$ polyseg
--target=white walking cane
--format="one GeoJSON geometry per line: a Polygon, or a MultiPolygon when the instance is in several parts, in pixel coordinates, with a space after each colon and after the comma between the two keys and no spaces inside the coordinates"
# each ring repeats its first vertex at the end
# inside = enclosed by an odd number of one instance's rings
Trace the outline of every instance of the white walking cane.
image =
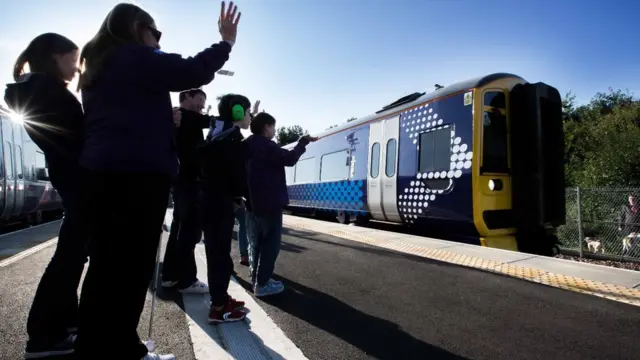
{"type": "Polygon", "coordinates": [[[152,286],[152,301],[150,317],[149,326],[148,339],[145,343],[147,348],[150,352],[154,351],[155,347],[152,337],[153,323],[155,307],[156,300],[157,286],[159,274],[159,263],[160,253],[164,228],[161,232],[160,239],[158,245],[155,263],[155,268],[152,286]]]}

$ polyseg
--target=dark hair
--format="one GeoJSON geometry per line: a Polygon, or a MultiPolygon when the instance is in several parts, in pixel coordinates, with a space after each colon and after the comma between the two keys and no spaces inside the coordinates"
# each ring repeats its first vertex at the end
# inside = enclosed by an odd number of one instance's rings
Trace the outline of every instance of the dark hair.
{"type": "Polygon", "coordinates": [[[201,89],[191,89],[189,90],[183,91],[179,93],[179,102],[181,103],[187,99],[187,96],[192,97],[193,97],[200,94],[201,95],[206,99],[207,97],[205,92],[201,89]]]}
{"type": "Polygon", "coordinates": [[[265,112],[261,112],[252,119],[250,126],[250,130],[253,134],[258,135],[264,135],[265,126],[269,125],[270,126],[275,125],[276,121],[273,116],[265,112]]]}
{"type": "Polygon", "coordinates": [[[80,63],[81,69],[86,63],[86,68],[81,74],[78,88],[83,89],[89,87],[96,79],[110,53],[115,49],[125,44],[136,43],[143,44],[140,30],[146,27],[150,27],[156,23],[151,15],[136,5],[128,3],[120,3],[115,6],[107,15],[95,36],[84,46],[80,55],[80,63]]]}
{"type": "Polygon", "coordinates": [[[13,71],[13,77],[16,82],[22,73],[23,74],[25,64],[29,63],[30,71],[48,74],[57,78],[61,78],[61,74],[53,55],[59,55],[66,54],[75,50],[78,50],[78,46],[71,40],[61,35],[54,33],[44,33],[34,38],[23,52],[18,57],[15,63],[13,71]]]}
{"type": "Polygon", "coordinates": [[[237,105],[241,105],[246,112],[251,106],[251,104],[248,98],[242,95],[234,94],[228,94],[221,97],[218,104],[218,109],[219,117],[224,120],[233,120],[232,111],[233,106],[237,105]]]}

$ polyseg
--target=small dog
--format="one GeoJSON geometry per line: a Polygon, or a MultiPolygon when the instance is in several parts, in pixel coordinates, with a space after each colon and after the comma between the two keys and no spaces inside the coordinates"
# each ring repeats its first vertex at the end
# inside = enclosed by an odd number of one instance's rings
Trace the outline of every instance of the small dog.
{"type": "Polygon", "coordinates": [[[589,237],[585,237],[585,241],[587,244],[589,251],[593,252],[594,253],[600,252],[604,254],[604,247],[602,242],[600,239],[589,237]]]}
{"type": "Polygon", "coordinates": [[[631,251],[635,242],[637,241],[640,234],[634,233],[630,233],[630,234],[623,238],[622,240],[623,250],[623,254],[626,254],[631,251]]]}

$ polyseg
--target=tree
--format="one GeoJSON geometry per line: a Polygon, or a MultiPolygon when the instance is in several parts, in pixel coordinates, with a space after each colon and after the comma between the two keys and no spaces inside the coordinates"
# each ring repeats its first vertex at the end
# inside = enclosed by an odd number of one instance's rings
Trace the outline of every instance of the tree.
{"type": "Polygon", "coordinates": [[[308,131],[304,130],[300,125],[294,125],[289,127],[282,127],[277,130],[276,139],[278,145],[283,146],[298,141],[299,138],[305,135],[308,135],[308,131]]]}
{"type": "Polygon", "coordinates": [[[563,122],[565,134],[565,183],[569,186],[583,186],[587,187],[606,186],[621,186],[640,185],[640,159],[635,155],[640,147],[640,102],[629,93],[618,90],[609,89],[608,93],[597,93],[587,105],[575,107],[575,97],[569,92],[563,99],[563,122]]]}

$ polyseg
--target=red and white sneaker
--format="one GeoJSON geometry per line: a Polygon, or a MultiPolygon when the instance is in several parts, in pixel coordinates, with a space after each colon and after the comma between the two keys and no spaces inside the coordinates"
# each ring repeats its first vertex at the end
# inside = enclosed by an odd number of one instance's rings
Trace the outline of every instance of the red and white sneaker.
{"type": "MultiPolygon", "coordinates": [[[[210,310],[208,318],[208,322],[214,324],[218,324],[228,322],[234,322],[243,320],[246,316],[245,312],[237,310],[236,307],[239,305],[232,303],[230,300],[221,310],[217,310],[212,306],[210,310]]],[[[244,306],[243,304],[241,308],[244,306]]]]}

